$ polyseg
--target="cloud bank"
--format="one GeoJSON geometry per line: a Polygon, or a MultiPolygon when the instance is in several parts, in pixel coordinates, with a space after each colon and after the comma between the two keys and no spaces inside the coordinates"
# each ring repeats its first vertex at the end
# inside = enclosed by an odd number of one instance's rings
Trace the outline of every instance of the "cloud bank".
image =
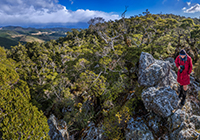
{"type": "Polygon", "coordinates": [[[69,23],[88,22],[91,18],[96,17],[103,17],[106,21],[111,20],[120,19],[119,15],[114,14],[112,13],[108,13],[101,11],[97,11],[86,9],[87,10],[81,9],[79,9],[75,11],[68,10],[65,6],[59,4],[57,0],[15,0],[13,3],[13,0],[1,0],[0,3],[0,15],[1,19],[0,21],[0,25],[16,25],[23,24],[21,25],[28,24],[36,24],[57,23],[69,23]]]}
{"type": "MultiPolygon", "coordinates": [[[[187,9],[185,7],[181,10],[186,10],[182,12],[187,13],[193,13],[200,12],[200,5],[199,4],[195,4],[197,5],[191,6],[191,7],[187,9]]],[[[190,4],[189,3],[189,5],[190,5],[190,4]]]]}

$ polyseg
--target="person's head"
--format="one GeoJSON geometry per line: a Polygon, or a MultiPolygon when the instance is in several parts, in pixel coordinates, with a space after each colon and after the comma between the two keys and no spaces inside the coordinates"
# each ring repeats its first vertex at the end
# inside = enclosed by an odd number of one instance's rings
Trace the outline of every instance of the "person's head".
{"type": "Polygon", "coordinates": [[[182,57],[180,58],[184,58],[186,55],[186,53],[184,49],[182,49],[179,53],[179,55],[182,57]]]}

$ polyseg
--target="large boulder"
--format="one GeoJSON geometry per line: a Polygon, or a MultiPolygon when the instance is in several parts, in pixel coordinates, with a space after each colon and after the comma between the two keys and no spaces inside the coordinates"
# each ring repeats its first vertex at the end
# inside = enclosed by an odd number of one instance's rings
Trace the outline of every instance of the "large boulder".
{"type": "Polygon", "coordinates": [[[148,53],[144,52],[142,52],[140,56],[139,63],[138,81],[140,85],[147,86],[168,86],[168,85],[172,87],[176,85],[174,84],[177,84],[177,77],[175,72],[171,69],[171,65],[169,61],[165,61],[159,60],[154,59],[152,55],[148,53]]]}
{"type": "Polygon", "coordinates": [[[178,103],[178,97],[175,91],[173,90],[168,86],[169,87],[163,87],[159,88],[151,87],[148,88],[142,92],[142,99],[146,109],[154,112],[159,115],[163,117],[167,117],[171,115],[173,110],[177,107],[178,103]]]}
{"type": "Polygon", "coordinates": [[[145,123],[142,119],[143,118],[137,117],[136,119],[132,118],[131,117],[127,124],[127,128],[125,130],[125,134],[126,140],[131,140],[129,139],[134,140],[154,140],[153,134],[152,133],[149,129],[145,123]]]}

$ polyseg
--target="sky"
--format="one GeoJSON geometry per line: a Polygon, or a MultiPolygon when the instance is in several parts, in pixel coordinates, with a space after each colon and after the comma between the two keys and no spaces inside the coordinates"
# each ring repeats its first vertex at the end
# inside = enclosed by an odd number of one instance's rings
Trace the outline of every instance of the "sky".
{"type": "Polygon", "coordinates": [[[34,27],[63,27],[86,28],[89,26],[87,22],[92,18],[97,17],[103,17],[106,21],[120,19],[121,15],[124,11],[126,6],[128,6],[127,11],[124,17],[128,18],[131,16],[142,14],[147,8],[149,12],[153,14],[158,14],[162,12],[162,14],[170,14],[170,13],[187,17],[200,17],[200,0],[0,0],[0,26],[11,26],[34,27]]]}

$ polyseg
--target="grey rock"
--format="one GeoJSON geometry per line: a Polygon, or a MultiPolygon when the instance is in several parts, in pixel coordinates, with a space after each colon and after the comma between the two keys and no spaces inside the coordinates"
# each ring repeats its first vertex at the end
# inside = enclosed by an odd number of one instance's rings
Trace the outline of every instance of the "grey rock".
{"type": "Polygon", "coordinates": [[[188,94],[192,95],[196,98],[198,98],[198,93],[200,90],[200,82],[199,84],[196,80],[195,82],[195,78],[192,76],[190,76],[190,83],[189,87],[188,94]]]}
{"type": "Polygon", "coordinates": [[[183,107],[182,106],[182,111],[184,111],[189,115],[187,116],[191,117],[193,113],[192,114],[193,111],[191,103],[187,98],[186,101],[183,107]]]}
{"type": "Polygon", "coordinates": [[[167,117],[171,115],[173,110],[177,107],[178,101],[178,97],[175,91],[173,90],[168,86],[169,87],[162,87],[158,89],[154,87],[150,87],[143,91],[142,94],[142,99],[146,109],[149,110],[150,110],[163,117],[167,117]]]}
{"type": "Polygon", "coordinates": [[[197,132],[192,128],[188,129],[185,129],[181,130],[178,136],[178,139],[176,140],[199,140],[199,138],[200,134],[197,132]]]}
{"type": "Polygon", "coordinates": [[[186,121],[187,118],[188,120],[188,114],[186,112],[179,109],[171,116],[171,123],[170,121],[171,125],[171,128],[169,129],[174,130],[182,126],[183,124],[182,123],[186,121]]]}
{"type": "Polygon", "coordinates": [[[134,121],[134,118],[130,118],[130,119],[127,124],[127,128],[125,130],[125,134],[126,140],[154,140],[153,134],[152,133],[148,128],[147,126],[142,119],[143,118],[137,117],[134,121]]]}
{"type": "Polygon", "coordinates": [[[160,121],[162,121],[160,117],[154,113],[150,113],[145,119],[146,123],[149,128],[151,128],[151,130],[154,134],[158,134],[160,130],[161,129],[159,129],[162,124],[162,122],[160,121]]]}
{"type": "Polygon", "coordinates": [[[105,135],[103,135],[104,130],[102,129],[103,125],[102,124],[98,124],[97,128],[93,122],[90,122],[87,127],[82,134],[81,140],[103,140],[107,138],[105,135]]]}
{"type": "Polygon", "coordinates": [[[170,139],[179,140],[198,140],[200,134],[196,131],[195,127],[196,127],[194,122],[199,121],[195,119],[198,117],[196,116],[189,117],[189,115],[184,111],[179,109],[170,117],[169,121],[170,127],[169,129],[170,139]]]}
{"type": "Polygon", "coordinates": [[[169,129],[168,127],[168,129],[170,133],[169,132],[170,138],[171,139],[178,140],[178,135],[180,131],[184,128],[187,128],[187,123],[185,122],[187,118],[186,115],[188,114],[184,112],[186,111],[183,111],[179,109],[172,115],[172,116],[168,118],[169,129]]]}
{"type": "Polygon", "coordinates": [[[162,136],[157,139],[160,140],[170,140],[168,136],[169,135],[163,134],[162,136]]]}
{"type": "Polygon", "coordinates": [[[173,62],[175,62],[174,58],[170,57],[169,57],[164,60],[166,61],[168,61],[172,64],[176,64],[173,62]]]}
{"type": "Polygon", "coordinates": [[[169,61],[172,69],[175,70],[176,66],[174,58],[170,57],[169,57],[165,59],[165,61],[169,61]]]}
{"type": "Polygon", "coordinates": [[[147,86],[166,86],[168,85],[173,86],[176,82],[177,84],[177,78],[175,73],[171,68],[170,62],[169,61],[165,61],[159,60],[154,59],[152,55],[148,53],[142,52],[140,56],[139,63],[138,81],[140,85],[147,86]]]}
{"type": "Polygon", "coordinates": [[[62,120],[58,120],[52,113],[50,117],[49,116],[47,123],[48,121],[49,129],[50,129],[48,135],[49,133],[49,135],[51,139],[52,140],[67,140],[65,139],[69,138],[69,134],[68,134],[66,122],[62,120]]]}
{"type": "Polygon", "coordinates": [[[190,117],[190,122],[191,122],[195,125],[195,129],[200,129],[200,116],[194,115],[190,117]]]}
{"type": "Polygon", "coordinates": [[[194,96],[190,96],[189,98],[191,102],[190,102],[192,109],[192,114],[195,115],[200,116],[200,101],[195,98],[194,96]]]}

